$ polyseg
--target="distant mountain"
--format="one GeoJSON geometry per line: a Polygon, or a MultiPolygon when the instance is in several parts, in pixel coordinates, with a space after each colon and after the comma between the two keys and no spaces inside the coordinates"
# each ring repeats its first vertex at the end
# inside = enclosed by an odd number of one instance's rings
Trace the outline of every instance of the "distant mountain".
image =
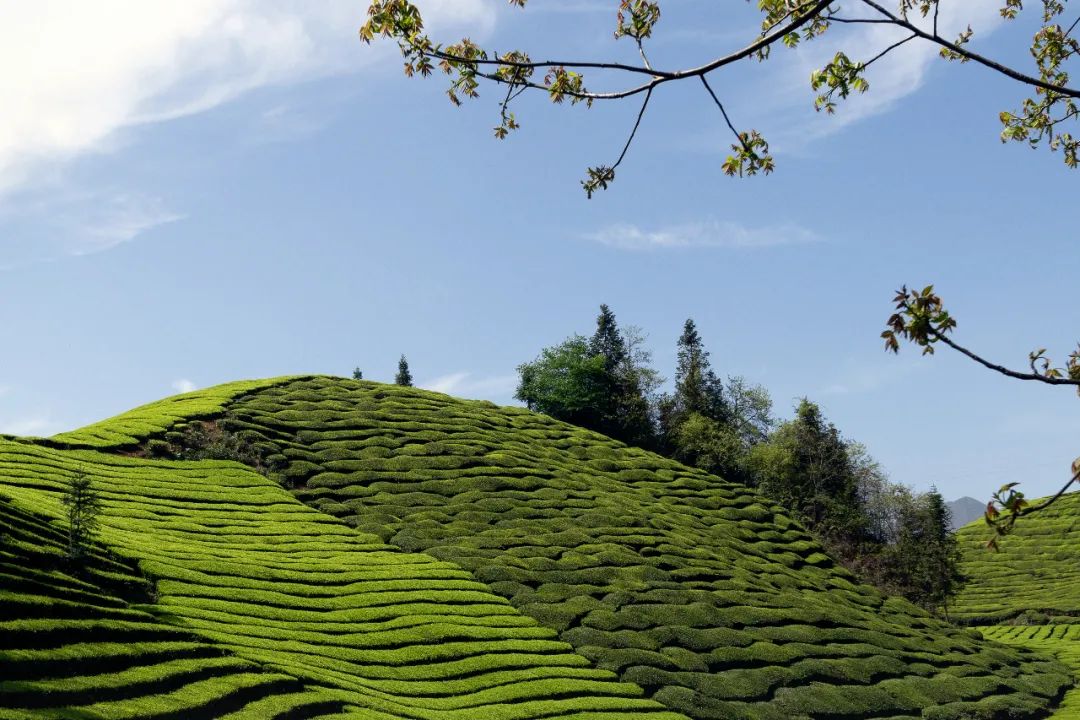
{"type": "Polygon", "coordinates": [[[983,516],[985,509],[985,504],[971,497],[966,496],[947,503],[949,509],[952,517],[952,528],[957,529],[983,516]]]}

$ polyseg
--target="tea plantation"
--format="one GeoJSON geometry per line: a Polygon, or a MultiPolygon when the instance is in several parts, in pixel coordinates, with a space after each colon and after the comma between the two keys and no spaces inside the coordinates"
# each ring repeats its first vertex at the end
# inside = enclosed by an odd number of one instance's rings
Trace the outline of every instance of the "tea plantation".
{"type": "Polygon", "coordinates": [[[982,520],[971,523],[957,532],[964,549],[963,571],[972,578],[956,601],[954,611],[957,616],[972,624],[991,624],[1012,618],[1026,611],[1040,612],[1047,615],[1080,616],[1080,552],[1080,494],[1073,493],[1064,496],[1057,502],[1036,514],[1018,521],[1014,532],[1000,542],[1001,552],[986,552],[983,547],[990,534],[982,520]]]}
{"type": "MultiPolygon", "coordinates": [[[[1055,656],[1080,675],[1080,625],[1068,624],[1066,625],[1043,625],[1039,626],[1005,625],[980,628],[985,637],[1008,644],[1038,650],[1055,656]]],[[[1061,706],[1054,714],[1054,720],[1080,720],[1080,691],[1073,690],[1066,694],[1061,706]]]]}
{"type": "MultiPolygon", "coordinates": [[[[1070,493],[1043,511],[1018,521],[1014,533],[1000,541],[1000,552],[989,552],[983,547],[990,533],[981,519],[966,526],[958,532],[964,548],[963,570],[971,579],[956,600],[955,616],[973,624],[1016,622],[978,628],[986,638],[1050,653],[1068,665],[1080,676],[1080,569],[1077,562],[1080,557],[1080,495],[1070,493]]],[[[1080,691],[1071,691],[1054,718],[1080,718],[1080,691]]]]}
{"type": "MultiPolygon", "coordinates": [[[[66,451],[0,440],[0,493],[11,500],[3,506],[29,530],[4,535],[5,574],[0,579],[0,617],[13,618],[0,639],[0,709],[41,709],[46,717],[117,717],[162,718],[218,717],[235,710],[240,718],[307,717],[343,709],[353,718],[492,719],[497,720],[567,716],[602,719],[675,720],[679,717],[576,654],[549,629],[524,616],[456,566],[422,554],[401,552],[299,503],[277,485],[239,464],[227,462],[158,462],[88,451],[66,451]],[[137,560],[141,571],[155,580],[157,603],[130,607],[91,582],[46,570],[51,565],[26,556],[38,544],[29,532],[56,542],[55,527],[27,521],[26,508],[58,518],[62,483],[77,471],[91,477],[104,499],[102,540],[122,556],[137,560]]],[[[131,570],[104,568],[113,584],[130,580],[131,570]]]]}
{"type": "Polygon", "coordinates": [[[42,441],[0,440],[0,617],[18,632],[0,635],[0,717],[317,717],[468,719],[576,718],[583,720],[947,718],[1044,718],[1074,683],[1066,667],[1042,653],[989,642],[855,582],[785,513],[745,488],[528,411],[369,382],[312,376],[227,385],[154,403],[85,429],[42,441]],[[78,471],[92,478],[104,498],[101,539],[108,551],[77,576],[60,560],[61,488],[78,471]],[[273,480],[235,462],[133,457],[152,440],[171,439],[195,420],[213,422],[255,444],[276,474],[273,480]]]}

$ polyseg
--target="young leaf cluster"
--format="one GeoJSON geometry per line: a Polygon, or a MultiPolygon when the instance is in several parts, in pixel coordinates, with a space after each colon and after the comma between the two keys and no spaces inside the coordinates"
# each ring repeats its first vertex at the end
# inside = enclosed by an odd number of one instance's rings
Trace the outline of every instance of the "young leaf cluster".
{"type": "MultiPolygon", "coordinates": [[[[588,198],[610,185],[635,136],[653,90],[666,83],[695,78],[701,79],[736,140],[720,168],[726,175],[740,177],[771,173],[775,166],[766,140],[758,129],[736,129],[719,99],[708,85],[707,76],[745,58],[769,59],[774,44],[792,48],[821,36],[837,25],[882,25],[906,31],[904,37],[861,59],[840,50],[822,67],[812,72],[809,80],[816,110],[836,113],[838,102],[870,90],[867,69],[897,48],[915,40],[936,46],[942,59],[976,63],[1033,90],[1017,110],[1000,112],[1002,142],[1016,141],[1062,153],[1066,166],[1077,167],[1080,140],[1060,126],[1079,117],[1080,89],[1070,86],[1069,62],[1080,52],[1080,45],[1073,34],[1080,17],[1067,26],[1060,22],[1066,10],[1066,0],[1041,0],[1042,20],[1028,47],[1035,66],[1034,75],[972,50],[973,31],[970,25],[951,39],[941,34],[938,22],[941,0],[900,0],[884,4],[878,0],[856,0],[843,6],[831,0],[757,0],[762,17],[760,32],[742,47],[692,67],[665,69],[650,61],[645,42],[653,38],[661,16],[661,2],[654,0],[619,0],[615,8],[614,39],[629,38],[637,45],[640,64],[588,59],[536,60],[522,48],[500,53],[483,49],[467,38],[447,46],[434,42],[425,32],[420,10],[408,0],[372,0],[359,36],[366,43],[379,36],[396,40],[404,58],[406,75],[430,76],[436,63],[451,80],[446,94],[454,105],[479,96],[480,83],[486,81],[506,88],[499,105],[499,123],[494,129],[495,138],[504,139],[521,124],[510,106],[526,90],[542,91],[555,104],[628,99],[642,94],[644,98],[622,154],[615,163],[590,166],[581,184],[588,198]],[[598,92],[585,87],[584,71],[599,70],[630,80],[626,85],[598,92]]],[[[1016,20],[1024,10],[1023,0],[1001,0],[1000,15],[1007,20],[1016,20]]],[[[528,0],[508,0],[513,7],[525,8],[528,0]]]]}

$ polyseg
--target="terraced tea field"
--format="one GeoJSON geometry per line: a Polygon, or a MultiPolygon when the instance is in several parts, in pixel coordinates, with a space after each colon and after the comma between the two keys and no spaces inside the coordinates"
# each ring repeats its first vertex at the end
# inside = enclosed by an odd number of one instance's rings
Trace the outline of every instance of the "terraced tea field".
{"type": "Polygon", "coordinates": [[[645,689],[651,697],[694,718],[765,717],[914,717],[931,705],[939,718],[989,715],[996,710],[1031,711],[1059,690],[1062,677],[1041,685],[1039,661],[1025,652],[1016,658],[933,619],[907,603],[886,599],[839,570],[797,523],[744,488],[536,414],[386,385],[319,378],[296,380],[248,393],[228,404],[229,426],[273,447],[300,499],[404,550],[423,551],[462,566],[521,611],[556,631],[583,656],[645,689]]]}
{"type": "MultiPolygon", "coordinates": [[[[549,629],[524,616],[456,566],[422,554],[402,552],[303,505],[267,479],[238,464],[223,462],[158,462],[85,451],[65,451],[0,440],[0,491],[18,508],[33,508],[55,518],[60,515],[59,492],[66,478],[79,471],[92,478],[104,498],[103,542],[138,562],[142,571],[156,580],[157,604],[127,607],[105,598],[100,609],[85,613],[67,599],[94,593],[63,577],[52,582],[12,574],[3,576],[0,616],[17,618],[0,654],[3,677],[23,672],[36,657],[44,669],[40,678],[4,683],[2,708],[62,708],[116,696],[119,705],[99,707],[96,701],[80,717],[218,717],[231,708],[250,718],[305,717],[337,707],[358,718],[462,719],[483,717],[498,720],[568,716],[612,720],[628,717],[656,720],[678,720],[634,686],[614,682],[614,674],[593,668],[549,629]],[[128,673],[72,674],[100,653],[127,655],[128,673]],[[70,655],[73,670],[51,671],[51,665],[70,655]],[[165,642],[186,642],[190,649],[171,650],[165,642]],[[86,642],[104,644],[104,649],[83,646],[86,642]]],[[[14,568],[37,566],[14,557],[14,568]]]]}
{"type": "Polygon", "coordinates": [[[985,524],[978,520],[957,531],[964,550],[963,571],[972,578],[955,602],[955,615],[972,624],[995,624],[1029,610],[1053,615],[1080,616],[1080,497],[1080,493],[1067,494],[1049,507],[1018,522],[1014,532],[1000,542],[1001,552],[985,552],[983,545],[989,536],[985,524]]]}
{"type": "Polygon", "coordinates": [[[0,640],[0,718],[21,718],[40,714],[54,717],[117,718],[214,716],[238,719],[271,716],[266,707],[292,711],[290,717],[307,718],[339,712],[343,703],[304,688],[295,678],[273,672],[229,654],[193,634],[130,605],[148,601],[146,580],[133,568],[97,551],[79,577],[72,575],[65,562],[66,538],[44,518],[19,510],[10,502],[0,497],[0,640]]]}
{"type": "MultiPolygon", "coordinates": [[[[971,523],[958,532],[964,551],[963,571],[971,578],[956,601],[954,615],[969,623],[1000,623],[1024,615],[1029,619],[1046,621],[1043,625],[993,625],[977,628],[986,637],[1008,644],[1050,653],[1066,664],[1080,677],[1080,623],[1080,600],[1080,495],[1069,494],[1039,513],[1019,521],[1013,534],[1002,540],[999,553],[989,552],[983,546],[990,534],[982,521],[971,523]]],[[[1055,720],[1080,719],[1080,691],[1073,690],[1067,695],[1060,710],[1054,715],[1055,720]]]]}
{"type": "MultiPolygon", "coordinates": [[[[0,639],[0,674],[36,652],[43,669],[8,687],[31,717],[315,717],[435,720],[557,718],[592,720],[740,718],[762,720],[1041,718],[1073,683],[1066,667],[1038,652],[989,642],[852,581],[784,511],[739,486],[536,414],[397,386],[311,376],[228,385],[161,401],[72,433],[34,442],[0,440],[0,495],[25,526],[32,508],[38,534],[57,542],[60,488],[76,471],[89,475],[104,497],[102,541],[117,557],[96,559],[107,570],[81,579],[50,569],[48,581],[0,572],[0,616],[69,623],[137,621],[147,633],[117,647],[91,647],[110,635],[22,634],[11,649],[0,639]],[[130,456],[151,439],[184,437],[176,432],[195,420],[213,422],[254,442],[292,491],[235,462],[150,459],[130,456]],[[119,702],[143,703],[138,710],[87,709],[85,700],[102,688],[119,702]],[[227,707],[210,706],[204,683],[236,683],[227,707]],[[120,658],[81,678],[73,664],[95,655],[120,658]],[[213,662],[184,665],[184,652],[213,655],[213,662]],[[155,584],[149,596],[132,563],[155,584]],[[159,644],[187,643],[178,657],[159,644]]],[[[2,555],[15,570],[36,563],[9,550],[6,538],[2,555]]]]}
{"type": "MultiPolygon", "coordinates": [[[[1072,669],[1080,677],[1080,625],[1070,624],[1063,625],[1021,626],[1011,625],[982,627],[978,628],[985,637],[1008,644],[1037,650],[1055,656],[1072,669]]],[[[1080,720],[1080,690],[1072,690],[1066,696],[1060,708],[1054,714],[1054,720],[1080,720]]]]}

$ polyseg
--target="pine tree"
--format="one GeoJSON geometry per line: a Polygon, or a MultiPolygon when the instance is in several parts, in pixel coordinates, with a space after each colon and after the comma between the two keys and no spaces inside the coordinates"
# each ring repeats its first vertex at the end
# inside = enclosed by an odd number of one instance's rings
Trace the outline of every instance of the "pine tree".
{"type": "Polygon", "coordinates": [[[654,435],[650,404],[642,386],[643,375],[651,371],[647,368],[639,368],[627,345],[626,339],[619,328],[614,314],[607,304],[602,304],[596,320],[596,329],[589,343],[589,353],[602,361],[602,371],[599,375],[597,392],[598,398],[596,430],[632,445],[650,446],[654,435]]]}
{"type": "Polygon", "coordinates": [[[816,404],[804,398],[798,405],[795,419],[783,424],[752,458],[753,470],[763,492],[794,512],[821,538],[828,541],[836,552],[845,555],[854,552],[867,535],[869,523],[859,496],[859,481],[848,446],[835,426],[827,421],[816,404]]]}
{"type": "Polygon", "coordinates": [[[403,353],[399,360],[397,373],[395,377],[395,384],[402,386],[413,386],[413,380],[406,357],[403,353]]]}
{"type": "Polygon", "coordinates": [[[924,587],[925,600],[924,604],[928,609],[935,610],[940,607],[948,618],[948,601],[960,590],[966,580],[959,568],[960,554],[959,544],[952,526],[951,513],[941,494],[934,487],[925,495],[924,524],[924,543],[921,554],[921,577],[919,581],[924,587]]]}
{"type": "Polygon", "coordinates": [[[704,346],[693,319],[686,319],[683,332],[678,341],[677,363],[674,402],[676,415],[684,417],[696,413],[715,421],[721,422],[725,420],[725,406],[722,383],[711,368],[709,353],[704,346]]]}
{"type": "Polygon", "coordinates": [[[626,361],[627,351],[625,341],[619,330],[614,314],[606,304],[601,304],[600,313],[596,320],[596,329],[590,341],[589,347],[592,354],[602,356],[604,360],[604,368],[614,378],[626,361]]]}
{"type": "Polygon", "coordinates": [[[89,547],[93,540],[98,526],[97,518],[100,513],[100,500],[89,478],[80,471],[70,478],[62,500],[67,512],[68,548],[68,558],[73,561],[82,560],[89,552],[89,547]]]}
{"type": "Polygon", "coordinates": [[[363,373],[359,367],[355,367],[352,374],[352,378],[356,380],[363,380],[363,373]]]}

